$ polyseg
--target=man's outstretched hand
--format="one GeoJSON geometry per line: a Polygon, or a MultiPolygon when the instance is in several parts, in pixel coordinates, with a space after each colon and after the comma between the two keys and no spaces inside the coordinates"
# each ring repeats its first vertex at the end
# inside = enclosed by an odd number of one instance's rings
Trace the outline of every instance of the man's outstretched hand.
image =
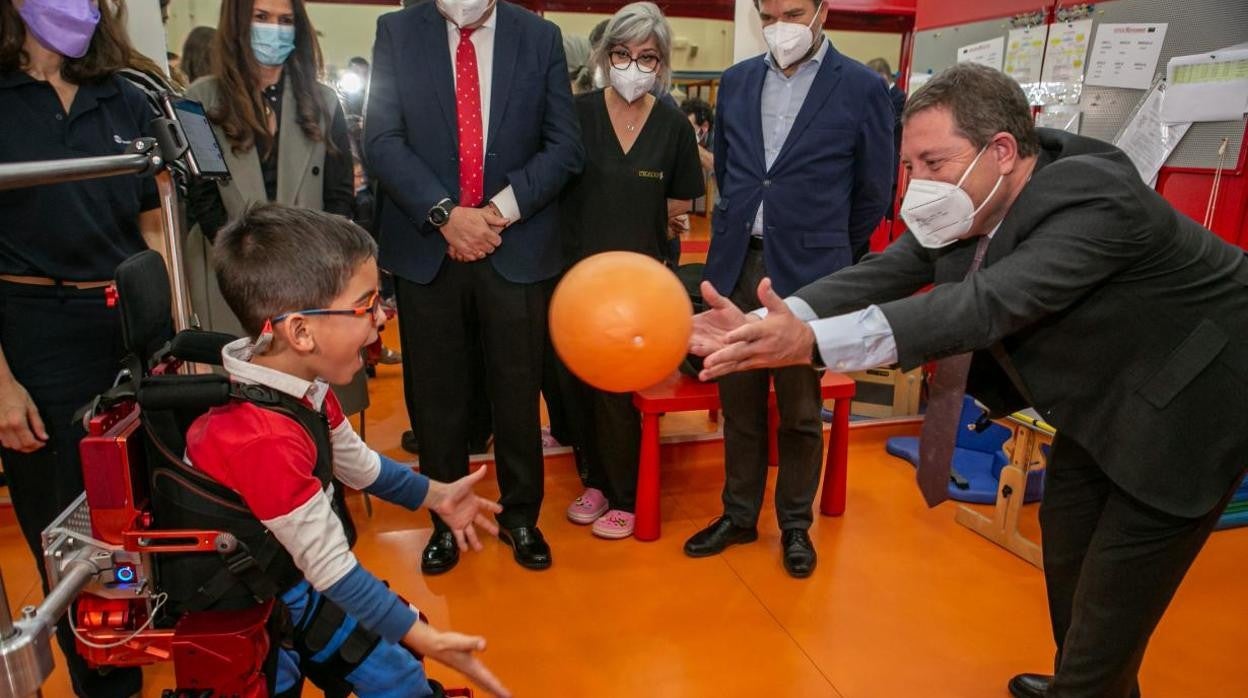
{"type": "Polygon", "coordinates": [[[718,293],[708,281],[702,281],[700,288],[703,299],[711,308],[694,316],[692,335],[690,341],[690,352],[699,356],[708,356],[725,347],[727,334],[750,322],[758,320],[757,316],[745,314],[727,298],[718,293]]]}
{"type": "MultiPolygon", "coordinates": [[[[763,279],[758,288],[759,300],[768,312],[766,317],[753,322],[743,319],[741,323],[714,337],[709,329],[703,332],[708,336],[703,341],[708,345],[718,342],[719,346],[706,356],[699,378],[705,381],[738,371],[794,365],[811,364],[815,336],[809,325],[794,315],[783,299],[775,293],[769,279],[763,279]]],[[[713,310],[695,316],[694,338],[698,338],[698,325],[697,318],[719,312],[714,329],[726,328],[733,322],[726,308],[718,309],[712,304],[713,310]]],[[[718,298],[740,316],[740,311],[724,298],[718,298]]],[[[704,298],[710,284],[703,283],[704,298]]],[[[757,318],[754,314],[743,318],[757,318]]]]}

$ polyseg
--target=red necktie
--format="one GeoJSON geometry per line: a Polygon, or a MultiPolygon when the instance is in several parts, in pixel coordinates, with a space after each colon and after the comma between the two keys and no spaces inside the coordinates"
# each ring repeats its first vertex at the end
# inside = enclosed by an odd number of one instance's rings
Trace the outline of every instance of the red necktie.
{"type": "Polygon", "coordinates": [[[456,53],[456,97],[459,147],[459,165],[460,205],[474,207],[481,203],[483,196],[483,144],[481,104],[476,53],[475,48],[470,39],[473,29],[460,29],[460,40],[456,53]]]}
{"type": "MultiPolygon", "coordinates": [[[[926,413],[920,436],[920,461],[916,474],[917,482],[927,505],[931,508],[947,499],[953,454],[961,425],[959,424],[972,353],[964,353],[938,360],[936,370],[931,381],[926,413]]],[[[984,235],[978,243],[972,264],[967,273],[968,277],[980,268],[990,238],[984,235]]]]}

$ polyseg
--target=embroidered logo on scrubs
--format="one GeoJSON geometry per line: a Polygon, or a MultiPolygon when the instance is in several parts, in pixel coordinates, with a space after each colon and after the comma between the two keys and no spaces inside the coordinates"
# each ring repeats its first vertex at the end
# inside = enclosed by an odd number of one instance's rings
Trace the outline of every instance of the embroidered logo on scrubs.
{"type": "Polygon", "coordinates": [[[663,180],[665,174],[661,171],[639,170],[637,173],[639,177],[652,179],[663,180]]]}

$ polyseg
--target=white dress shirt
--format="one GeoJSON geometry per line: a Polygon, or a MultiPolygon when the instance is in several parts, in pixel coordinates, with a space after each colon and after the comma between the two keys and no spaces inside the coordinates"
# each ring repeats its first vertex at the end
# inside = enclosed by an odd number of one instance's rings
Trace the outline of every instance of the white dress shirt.
{"type": "MultiPolygon", "coordinates": [[[[877,305],[872,305],[855,312],[820,319],[810,305],[796,295],[783,299],[792,313],[799,319],[809,324],[816,338],[820,356],[825,366],[838,372],[863,370],[897,362],[897,350],[893,331],[884,314],[877,305]]],[[[760,317],[765,317],[767,312],[764,307],[752,312],[760,317]]],[[[986,235],[991,239],[1000,227],[999,223],[986,235]]]]}
{"type": "MultiPolygon", "coordinates": [[[[497,22],[497,8],[493,8],[483,24],[474,30],[470,37],[476,56],[478,72],[479,91],[481,102],[482,131],[486,140],[482,143],[483,155],[487,155],[490,135],[489,127],[491,103],[494,47],[497,22]]],[[[513,189],[510,185],[493,196],[490,200],[510,223],[520,219],[520,211],[513,189]]],[[[457,80],[457,51],[461,37],[459,26],[448,20],[446,20],[453,80],[457,80]]]]}

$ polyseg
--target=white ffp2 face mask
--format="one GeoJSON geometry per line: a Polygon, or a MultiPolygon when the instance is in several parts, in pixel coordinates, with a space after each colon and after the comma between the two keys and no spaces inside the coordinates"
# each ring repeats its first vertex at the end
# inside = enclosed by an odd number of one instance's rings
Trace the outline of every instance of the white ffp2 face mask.
{"type": "Polygon", "coordinates": [[[473,24],[483,16],[489,7],[490,0],[436,0],[436,5],[441,12],[457,26],[461,28],[473,24]]]}
{"type": "Polygon", "coordinates": [[[646,73],[642,72],[634,61],[624,71],[614,67],[609,70],[611,87],[626,101],[631,104],[653,89],[656,77],[656,72],[646,73]]]}
{"type": "Polygon", "coordinates": [[[922,247],[934,249],[945,247],[964,237],[973,225],[974,218],[993,197],[998,190],[1005,176],[1000,175],[990,193],[977,208],[968,194],[961,186],[989,146],[985,145],[979,152],[956,184],[926,179],[911,179],[899,213],[922,247]]]}
{"type": "Polygon", "coordinates": [[[814,41],[813,26],[818,20],[822,4],[815,8],[815,15],[809,24],[805,25],[782,21],[778,21],[773,24],[763,28],[763,36],[775,61],[781,69],[785,69],[792,65],[808,53],[814,41]]]}

